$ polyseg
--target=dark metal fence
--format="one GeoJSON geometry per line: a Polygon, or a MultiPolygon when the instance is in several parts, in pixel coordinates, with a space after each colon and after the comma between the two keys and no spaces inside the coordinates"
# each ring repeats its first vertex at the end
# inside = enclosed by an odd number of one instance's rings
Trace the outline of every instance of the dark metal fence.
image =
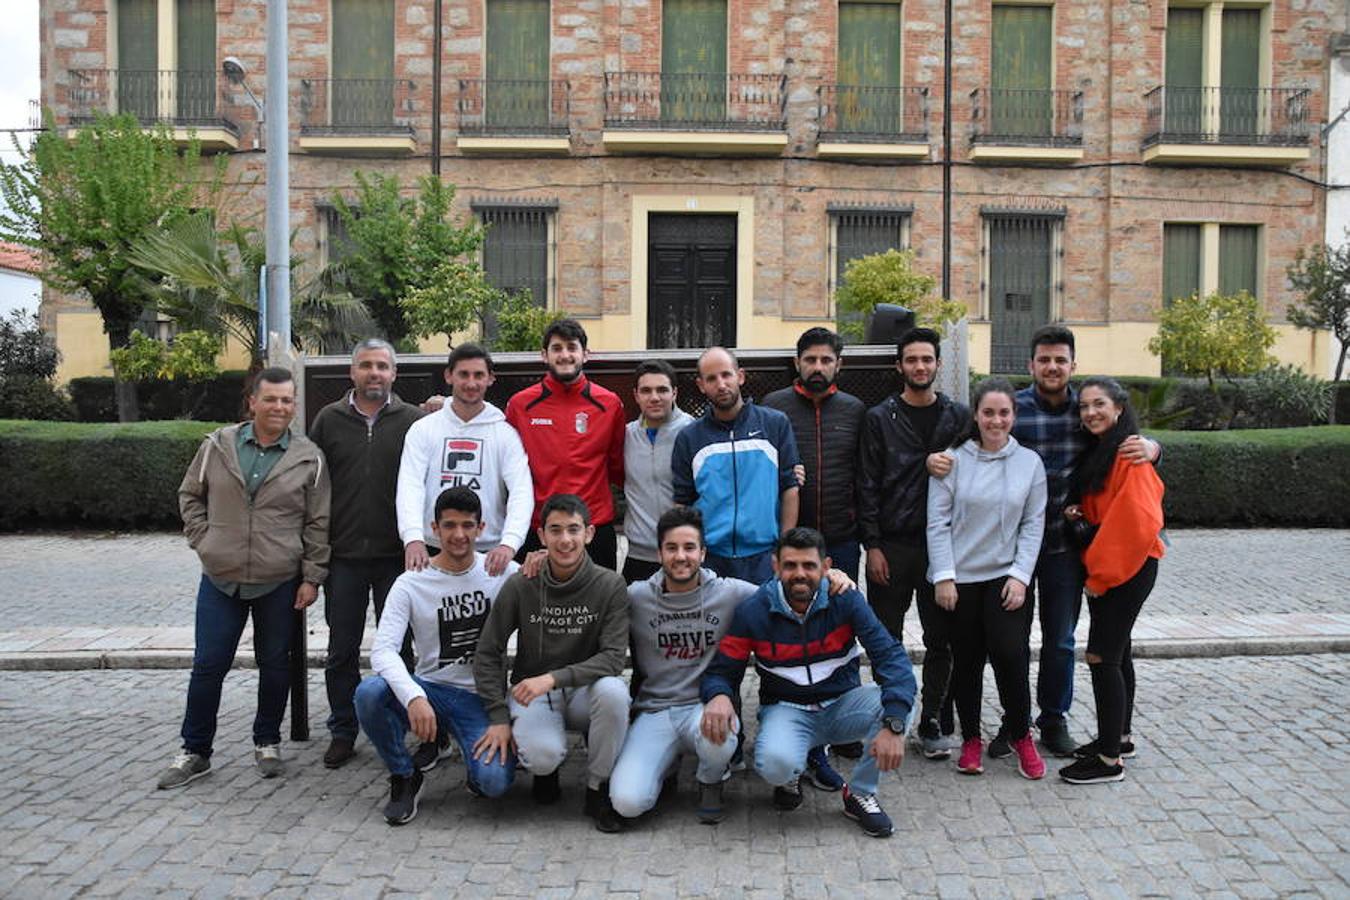
{"type": "Polygon", "coordinates": [[[1046,90],[978,89],[971,92],[972,116],[972,142],[979,143],[1039,146],[1080,146],[1082,142],[1083,97],[1080,91],[1046,90]]]}
{"type": "Polygon", "coordinates": [[[1188,143],[1222,143],[1283,146],[1302,146],[1308,143],[1311,129],[1310,91],[1302,88],[1250,88],[1160,86],[1146,93],[1147,112],[1143,146],[1165,142],[1188,143]]]}
{"type": "Polygon", "coordinates": [[[300,81],[301,133],[307,135],[368,135],[411,134],[414,130],[409,120],[415,112],[415,82],[405,79],[329,79],[307,78],[300,81]]]}
{"type": "Polygon", "coordinates": [[[928,89],[923,87],[878,87],[828,83],[818,89],[818,117],[821,139],[842,138],[867,141],[926,141],[928,137],[928,89]]]}
{"type": "Polygon", "coordinates": [[[162,70],[132,71],[109,69],[83,69],[70,71],[71,82],[68,94],[72,122],[78,124],[105,113],[131,114],[143,125],[226,128],[238,134],[237,125],[220,115],[221,78],[215,72],[162,70]]]}
{"type": "Polygon", "coordinates": [[[568,133],[570,105],[570,86],[566,80],[526,80],[471,79],[459,81],[459,99],[460,133],[468,135],[564,135],[568,133]]]}
{"type": "Polygon", "coordinates": [[[633,72],[606,72],[605,76],[604,115],[606,128],[672,129],[693,127],[714,130],[782,130],[785,126],[786,76],[766,74],[680,74],[633,72]]]}

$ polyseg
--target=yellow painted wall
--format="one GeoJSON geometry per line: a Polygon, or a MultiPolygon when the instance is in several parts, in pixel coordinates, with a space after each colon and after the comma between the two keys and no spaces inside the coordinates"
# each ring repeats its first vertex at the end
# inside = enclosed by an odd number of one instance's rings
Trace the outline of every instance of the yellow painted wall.
{"type": "Polygon", "coordinates": [[[1308,373],[1324,379],[1331,377],[1333,362],[1331,358],[1331,333],[1326,330],[1309,331],[1295,328],[1287,323],[1273,326],[1277,333],[1277,340],[1271,352],[1282,363],[1293,364],[1308,373]]]}
{"type": "Polygon", "coordinates": [[[1075,334],[1077,371],[1080,375],[1098,374],[1103,375],[1134,375],[1157,376],[1161,374],[1160,358],[1149,353],[1146,342],[1156,334],[1157,326],[1155,322],[1117,322],[1108,324],[1072,323],[1070,327],[1075,334]]]}
{"type": "Polygon", "coordinates": [[[96,376],[112,376],[108,340],[103,330],[101,317],[92,309],[88,312],[61,312],[56,315],[55,335],[58,350],[61,356],[56,375],[57,383],[64,384],[77,377],[96,376]]]}

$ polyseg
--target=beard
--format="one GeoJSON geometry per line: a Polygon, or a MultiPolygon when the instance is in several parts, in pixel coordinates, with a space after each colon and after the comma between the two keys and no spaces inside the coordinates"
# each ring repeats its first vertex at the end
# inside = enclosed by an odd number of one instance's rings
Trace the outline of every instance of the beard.
{"type": "Polygon", "coordinates": [[[803,386],[812,393],[819,394],[826,392],[834,382],[833,379],[827,379],[822,373],[814,373],[802,381],[803,386]]]}
{"type": "Polygon", "coordinates": [[[905,386],[914,390],[925,390],[931,387],[934,383],[936,379],[936,374],[930,376],[926,382],[915,380],[902,373],[901,377],[902,381],[905,386]]]}
{"type": "Polygon", "coordinates": [[[577,379],[582,373],[582,368],[578,365],[571,371],[564,374],[551,365],[547,365],[547,370],[556,380],[564,384],[569,384],[577,379]]]}

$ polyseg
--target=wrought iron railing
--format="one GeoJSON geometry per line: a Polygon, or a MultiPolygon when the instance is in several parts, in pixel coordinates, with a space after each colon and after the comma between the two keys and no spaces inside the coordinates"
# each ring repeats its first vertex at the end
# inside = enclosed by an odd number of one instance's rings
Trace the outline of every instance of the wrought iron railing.
{"type": "Polygon", "coordinates": [[[1082,144],[1083,95],[1080,91],[1000,89],[983,88],[971,91],[972,117],[973,123],[971,136],[973,143],[1076,147],[1082,144]]]}
{"type": "Polygon", "coordinates": [[[1303,88],[1251,88],[1158,86],[1146,94],[1147,111],[1143,143],[1144,147],[1164,142],[1303,146],[1309,142],[1311,121],[1310,90],[1303,88]]]}
{"type": "Polygon", "coordinates": [[[220,113],[221,77],[214,72],[161,70],[139,71],[108,69],[71,70],[68,97],[71,121],[75,123],[87,122],[102,113],[131,114],[143,125],[225,128],[238,134],[238,126],[220,113]]]}
{"type": "Polygon", "coordinates": [[[818,118],[821,140],[837,139],[880,142],[892,141],[909,142],[926,141],[928,137],[928,89],[921,87],[881,87],[840,84],[826,84],[818,88],[818,118]]]}
{"type": "Polygon", "coordinates": [[[569,129],[570,87],[566,80],[527,80],[474,79],[459,81],[459,132],[468,135],[566,135],[569,129]]]}
{"type": "Polygon", "coordinates": [[[415,113],[415,83],[407,79],[329,79],[307,78],[300,81],[301,133],[305,135],[401,135],[413,133],[412,118],[415,113]]]}
{"type": "Polygon", "coordinates": [[[606,72],[605,80],[604,115],[606,128],[733,130],[782,130],[785,126],[786,76],[779,74],[680,74],[625,72],[606,72]]]}

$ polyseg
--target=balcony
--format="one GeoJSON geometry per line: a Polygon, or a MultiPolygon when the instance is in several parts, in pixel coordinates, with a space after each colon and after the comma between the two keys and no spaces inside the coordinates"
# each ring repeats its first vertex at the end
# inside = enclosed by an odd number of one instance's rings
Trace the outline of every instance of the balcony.
{"type": "Polygon", "coordinates": [[[744,155],[779,155],[788,144],[785,129],[786,76],[779,74],[685,74],[610,72],[605,74],[603,144],[610,152],[705,153],[744,155]]]}
{"type": "Polygon", "coordinates": [[[1147,115],[1142,146],[1144,163],[1162,164],[1289,165],[1310,158],[1310,91],[1302,88],[1158,87],[1146,93],[1147,115]]]}
{"type": "Polygon", "coordinates": [[[1082,140],[1083,97],[1082,92],[1055,90],[978,89],[971,92],[972,122],[970,159],[977,161],[1001,161],[1055,163],[1072,163],[1083,157],[1082,140]]]}
{"type": "Polygon", "coordinates": [[[71,70],[68,95],[71,124],[77,127],[91,122],[100,114],[131,114],[144,128],[161,127],[168,129],[175,141],[185,144],[195,137],[204,151],[236,150],[239,145],[238,125],[220,113],[220,77],[213,72],[173,71],[131,71],[102,69],[97,70],[71,70]]]}
{"type": "Polygon", "coordinates": [[[475,79],[459,81],[459,149],[466,154],[491,153],[567,154],[569,148],[570,86],[566,80],[499,80],[475,79]]]}
{"type": "Polygon", "coordinates": [[[818,91],[819,140],[816,153],[822,157],[853,157],[922,159],[928,157],[928,88],[902,87],[879,87],[837,84],[821,86],[818,91]]]}
{"type": "Polygon", "coordinates": [[[301,79],[299,147],[306,153],[381,156],[412,154],[416,148],[415,132],[411,122],[415,109],[414,99],[415,83],[406,79],[301,79]]]}

